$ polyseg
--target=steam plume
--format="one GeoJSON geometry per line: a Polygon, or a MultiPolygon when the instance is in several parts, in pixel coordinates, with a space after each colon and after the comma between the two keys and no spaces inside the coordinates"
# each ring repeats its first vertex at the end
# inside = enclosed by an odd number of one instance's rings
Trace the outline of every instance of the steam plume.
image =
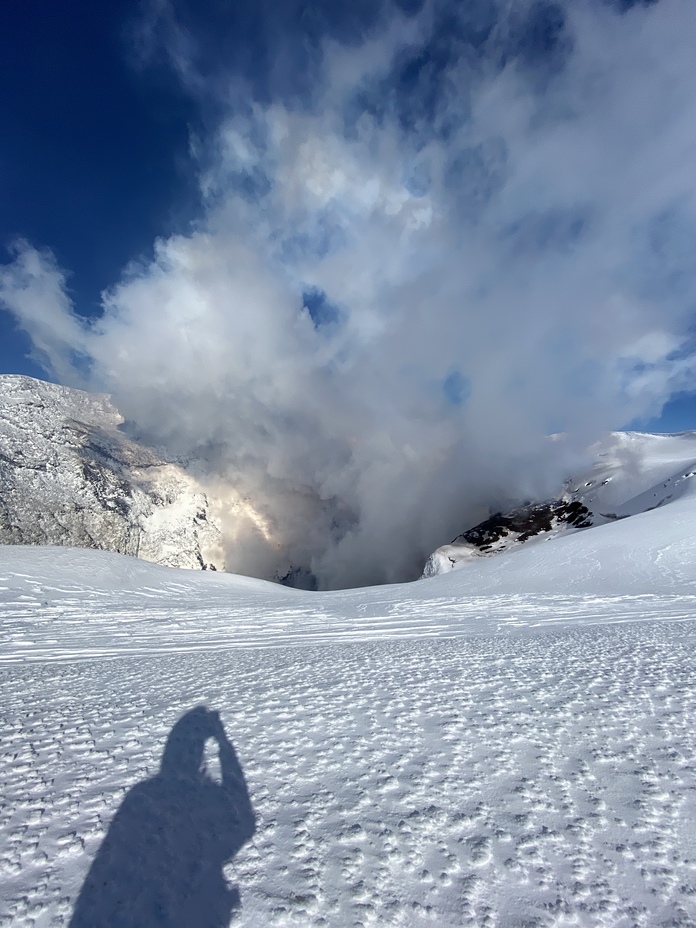
{"type": "Polygon", "coordinates": [[[103,316],[87,324],[72,311],[62,274],[49,253],[19,242],[13,263],[0,272],[0,297],[32,339],[39,359],[60,380],[109,391],[137,432],[196,465],[219,491],[249,500],[255,517],[228,516],[228,569],[271,577],[303,568],[325,588],[397,580],[416,576],[427,553],[486,514],[489,503],[555,491],[582,448],[600,432],[658,412],[671,393],[692,383],[696,221],[696,53],[696,8],[690,0],[665,0],[621,12],[600,3],[426,5],[414,15],[386,8],[357,43],[325,38],[308,57],[311,84],[295,94],[257,93],[223,60],[214,76],[201,72],[196,41],[163,3],[151,21],[150,40],[163,42],[188,92],[214,97],[221,116],[212,135],[199,141],[202,220],[190,233],[157,241],[153,262],[132,266],[103,297],[103,316]],[[551,443],[547,436],[563,430],[575,440],[551,443]]]}

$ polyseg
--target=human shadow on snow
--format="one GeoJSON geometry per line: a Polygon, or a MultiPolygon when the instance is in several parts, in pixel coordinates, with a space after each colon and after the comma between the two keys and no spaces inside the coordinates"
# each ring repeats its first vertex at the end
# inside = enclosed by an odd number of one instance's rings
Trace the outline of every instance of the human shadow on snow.
{"type": "Polygon", "coordinates": [[[227,928],[234,909],[241,904],[238,890],[229,887],[221,870],[255,833],[255,819],[244,776],[233,747],[226,736],[219,714],[200,705],[184,715],[174,726],[167,740],[158,775],[133,787],[123,801],[96,856],[77,900],[69,928],[204,928],[227,928]],[[203,768],[205,744],[211,738],[218,743],[221,774],[221,783],[214,781],[203,768]]]}

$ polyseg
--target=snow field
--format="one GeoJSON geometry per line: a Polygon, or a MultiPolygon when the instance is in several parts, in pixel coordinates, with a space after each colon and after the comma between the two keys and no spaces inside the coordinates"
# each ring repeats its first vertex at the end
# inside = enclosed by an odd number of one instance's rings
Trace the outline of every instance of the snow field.
{"type": "Polygon", "coordinates": [[[242,906],[232,923],[242,926],[465,926],[696,926],[696,626],[692,621],[647,621],[608,627],[513,631],[498,635],[194,653],[9,665],[0,670],[2,769],[0,876],[3,886],[0,925],[47,927],[66,924],[91,861],[128,789],[157,772],[164,741],[175,720],[199,702],[218,710],[242,765],[257,818],[257,832],[227,869],[226,876],[240,890],[242,906]]]}
{"type": "MultiPolygon", "coordinates": [[[[173,570],[102,552],[49,548],[0,548],[0,928],[69,927],[78,895],[134,794],[176,797],[176,846],[190,862],[202,858],[185,841],[217,830],[195,818],[210,809],[181,801],[193,781],[166,781],[159,765],[174,724],[198,704],[217,711],[242,766],[257,831],[223,870],[208,858],[207,880],[225,903],[235,886],[242,901],[231,922],[241,928],[465,928],[696,928],[696,487],[690,477],[665,478],[694,436],[654,444],[643,469],[627,469],[631,481],[620,492],[618,463],[609,458],[595,493],[626,500],[664,481],[655,510],[520,548],[431,580],[397,586],[308,594],[245,578],[173,570]]],[[[157,882],[153,854],[136,830],[124,850],[144,869],[145,887],[157,882]]],[[[73,928],[154,928],[163,921],[131,921],[125,919],[77,920],[73,928]]],[[[206,754],[211,778],[224,776],[223,752],[206,754]]],[[[166,928],[226,928],[202,916],[166,928]]],[[[640,441],[621,438],[623,451],[640,441]]]]}

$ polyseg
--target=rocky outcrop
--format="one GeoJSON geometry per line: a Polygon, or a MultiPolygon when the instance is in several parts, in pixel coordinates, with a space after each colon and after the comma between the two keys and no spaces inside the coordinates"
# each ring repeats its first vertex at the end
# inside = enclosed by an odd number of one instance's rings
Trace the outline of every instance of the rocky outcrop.
{"type": "Polygon", "coordinates": [[[97,548],[140,557],[151,562],[171,566],[204,569],[224,569],[222,537],[212,502],[197,479],[175,464],[165,461],[156,451],[129,439],[121,430],[123,419],[107,395],[91,394],[22,376],[0,376],[0,544],[45,544],[97,548]]]}
{"type": "Polygon", "coordinates": [[[593,514],[580,500],[564,498],[538,503],[529,503],[512,510],[506,514],[499,512],[458,536],[448,545],[441,546],[428,558],[422,574],[424,578],[447,572],[458,567],[472,557],[488,556],[522,544],[538,536],[549,536],[564,528],[587,528],[595,524],[593,514]]]}
{"type": "Polygon", "coordinates": [[[547,542],[569,533],[593,528],[667,505],[687,492],[696,473],[696,432],[685,432],[672,435],[631,432],[611,433],[589,449],[586,456],[594,462],[584,475],[567,481],[559,497],[543,502],[530,502],[504,513],[498,512],[439,548],[428,558],[422,576],[429,577],[465,567],[473,559],[512,551],[525,544],[547,542]]]}

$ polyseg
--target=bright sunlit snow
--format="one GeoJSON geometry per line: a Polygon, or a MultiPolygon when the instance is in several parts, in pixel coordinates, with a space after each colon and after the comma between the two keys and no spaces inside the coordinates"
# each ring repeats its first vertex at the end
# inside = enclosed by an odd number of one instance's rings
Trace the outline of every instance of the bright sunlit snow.
{"type": "MultiPolygon", "coordinates": [[[[680,496],[649,512],[485,559],[445,576],[399,586],[310,594],[238,577],[178,571],[98,551],[10,547],[0,549],[2,640],[2,926],[224,925],[281,926],[639,926],[696,925],[696,535],[696,496],[685,478],[680,496]],[[198,773],[206,742],[207,774],[198,773]]],[[[652,443],[668,456],[687,439],[652,443]]],[[[656,450],[642,464],[662,476],[656,450]]]]}

